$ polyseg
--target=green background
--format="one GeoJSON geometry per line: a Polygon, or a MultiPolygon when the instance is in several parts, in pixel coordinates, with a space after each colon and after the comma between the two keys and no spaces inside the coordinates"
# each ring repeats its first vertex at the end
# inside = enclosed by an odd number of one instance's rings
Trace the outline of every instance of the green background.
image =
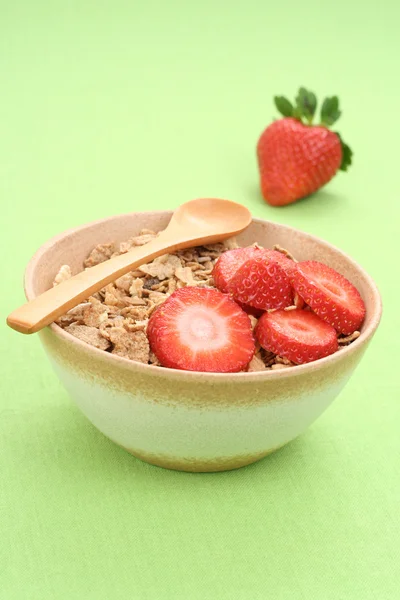
{"type": "Polygon", "coordinates": [[[0,0],[0,85],[1,319],[23,301],[22,272],[31,255],[48,238],[65,229],[112,214],[138,210],[172,208],[193,197],[209,195],[227,197],[246,204],[255,216],[289,224],[324,238],[348,252],[376,279],[384,300],[384,320],[366,356],[342,395],[305,435],[262,462],[235,472],[199,475],[170,472],[141,463],[108,441],[85,420],[56,380],[36,337],[24,337],[2,326],[0,337],[0,600],[210,599],[221,600],[394,600],[400,597],[400,473],[398,355],[399,304],[399,106],[400,10],[397,2],[329,2],[210,1],[10,1],[0,0]],[[260,197],[255,156],[256,138],[276,114],[271,101],[273,94],[293,95],[301,84],[320,94],[339,94],[344,112],[337,128],[354,150],[354,166],[313,197],[286,208],[270,208],[260,197]]]}

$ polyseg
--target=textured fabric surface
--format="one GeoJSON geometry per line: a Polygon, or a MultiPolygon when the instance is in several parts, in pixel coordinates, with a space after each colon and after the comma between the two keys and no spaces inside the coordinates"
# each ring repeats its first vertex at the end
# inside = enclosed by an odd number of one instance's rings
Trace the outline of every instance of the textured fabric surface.
{"type": "Polygon", "coordinates": [[[399,209],[397,139],[400,127],[396,115],[400,106],[398,4],[389,0],[373,5],[346,2],[272,3],[259,0],[186,2],[171,1],[31,2],[0,2],[0,164],[1,232],[0,433],[0,600],[265,600],[397,600],[400,592],[400,425],[398,368],[399,294],[398,263],[399,209]],[[322,237],[353,255],[377,281],[384,300],[384,318],[376,336],[356,373],[332,407],[300,439],[255,465],[230,473],[200,475],[171,472],[144,464],[107,440],[85,420],[56,379],[36,337],[24,337],[4,327],[5,316],[23,301],[22,272],[31,255],[48,238],[69,227],[113,214],[136,210],[172,208],[190,198],[204,195],[227,197],[246,204],[255,216],[289,224],[322,237]],[[281,210],[265,205],[259,194],[255,156],[256,139],[275,114],[271,97],[276,94],[293,95],[299,85],[309,86],[320,95],[339,93],[345,112],[337,128],[355,152],[354,166],[315,196],[281,210]]]}

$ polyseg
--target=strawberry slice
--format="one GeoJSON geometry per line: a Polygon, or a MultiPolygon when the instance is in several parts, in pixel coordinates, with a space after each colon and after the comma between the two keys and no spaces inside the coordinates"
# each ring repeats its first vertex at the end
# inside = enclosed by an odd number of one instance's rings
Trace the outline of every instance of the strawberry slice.
{"type": "Polygon", "coordinates": [[[320,318],[333,326],[338,332],[348,335],[359,329],[365,317],[366,311],[365,305],[357,289],[343,276],[331,267],[316,261],[306,261],[297,263],[296,269],[292,277],[292,282],[295,290],[320,318]]]}
{"type": "Polygon", "coordinates": [[[217,261],[214,267],[212,274],[215,285],[220,291],[226,293],[228,290],[229,282],[241,265],[249,259],[260,254],[263,250],[252,246],[253,247],[239,248],[229,250],[223,253],[217,261]]]}
{"type": "Polygon", "coordinates": [[[263,253],[255,258],[251,258],[242,265],[230,281],[228,288],[234,299],[242,304],[248,305],[255,308],[265,310],[283,308],[293,304],[293,290],[289,279],[285,272],[277,262],[270,260],[269,261],[263,253]]]}
{"type": "Polygon", "coordinates": [[[223,253],[216,263],[212,273],[216,287],[224,293],[228,292],[229,284],[230,281],[242,264],[251,258],[262,255],[269,259],[278,263],[284,270],[289,277],[291,275],[296,266],[295,262],[287,257],[282,253],[275,250],[267,249],[251,246],[251,247],[231,249],[223,253]]]}
{"type": "Polygon", "coordinates": [[[186,287],[176,291],[151,315],[148,325],[147,333],[151,349],[163,366],[184,370],[208,372],[239,372],[251,361],[255,351],[255,343],[249,318],[237,304],[225,294],[210,288],[186,287]]]}
{"type": "Polygon", "coordinates": [[[311,312],[299,309],[288,311],[280,310],[270,313],[265,313],[259,320],[255,329],[256,338],[261,346],[265,349],[286,358],[296,364],[311,362],[329,355],[337,351],[338,347],[337,335],[335,329],[330,325],[321,320],[318,316],[311,312]]]}

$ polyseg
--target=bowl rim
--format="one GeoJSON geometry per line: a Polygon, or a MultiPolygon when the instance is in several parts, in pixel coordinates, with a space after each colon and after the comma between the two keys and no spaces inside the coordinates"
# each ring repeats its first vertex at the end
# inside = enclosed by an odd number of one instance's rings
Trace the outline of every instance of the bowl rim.
{"type": "MultiPolygon", "coordinates": [[[[149,375],[166,375],[175,378],[185,378],[219,380],[233,379],[237,381],[260,379],[270,380],[291,378],[307,372],[340,362],[355,352],[372,338],[380,322],[382,314],[382,301],[380,293],[374,279],[349,255],[332,244],[314,235],[288,225],[274,222],[269,220],[252,217],[252,223],[269,224],[286,229],[290,232],[302,235],[339,254],[349,262],[363,277],[367,282],[372,293],[373,301],[373,310],[369,324],[356,340],[333,354],[315,361],[295,366],[294,368],[248,372],[222,373],[192,371],[175,369],[137,362],[121,356],[105,352],[86,343],[67,332],[54,322],[45,329],[50,329],[57,337],[63,339],[73,345],[75,344],[87,353],[104,359],[116,366],[149,375]]],[[[172,216],[173,210],[156,210],[152,211],[136,211],[113,215],[92,221],[79,226],[70,228],[52,237],[39,247],[27,264],[24,276],[24,288],[27,301],[37,297],[33,292],[33,283],[36,266],[44,254],[57,243],[73,234],[78,233],[97,225],[106,223],[115,219],[130,218],[135,215],[159,215],[172,216]]]]}

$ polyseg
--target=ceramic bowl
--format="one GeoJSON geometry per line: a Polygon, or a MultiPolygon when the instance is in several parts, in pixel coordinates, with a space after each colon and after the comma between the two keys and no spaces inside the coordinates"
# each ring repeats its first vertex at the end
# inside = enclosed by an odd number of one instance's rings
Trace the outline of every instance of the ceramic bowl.
{"type": "MultiPolygon", "coordinates": [[[[104,352],[86,344],[53,324],[39,334],[46,352],[61,382],[84,414],[103,434],[141,460],[166,468],[196,472],[219,471],[233,469],[253,463],[286,444],[302,433],[318,418],[340,393],[364,354],[379,323],[381,312],[381,300],[375,284],[369,275],[347,255],[329,244],[308,234],[280,224],[255,219],[246,231],[238,237],[239,244],[245,246],[257,242],[266,247],[278,244],[289,249],[300,260],[312,259],[324,262],[345,275],[359,290],[366,304],[367,314],[360,337],[349,346],[328,357],[315,362],[283,370],[248,373],[218,374],[181,371],[138,363],[104,352]]],[[[26,297],[30,300],[50,287],[61,264],[69,263],[74,274],[82,270],[83,260],[95,245],[111,241],[121,242],[136,234],[143,228],[158,230],[165,228],[172,212],[141,212],[110,217],[65,232],[43,245],[28,264],[25,277],[26,297]]]]}

